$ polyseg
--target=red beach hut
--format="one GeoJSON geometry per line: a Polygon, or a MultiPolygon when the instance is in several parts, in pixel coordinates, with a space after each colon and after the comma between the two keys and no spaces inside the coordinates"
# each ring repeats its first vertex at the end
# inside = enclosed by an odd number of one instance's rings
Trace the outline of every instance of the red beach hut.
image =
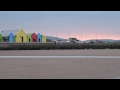
{"type": "Polygon", "coordinates": [[[37,36],[34,32],[31,36],[32,36],[32,42],[37,42],[37,36]]]}

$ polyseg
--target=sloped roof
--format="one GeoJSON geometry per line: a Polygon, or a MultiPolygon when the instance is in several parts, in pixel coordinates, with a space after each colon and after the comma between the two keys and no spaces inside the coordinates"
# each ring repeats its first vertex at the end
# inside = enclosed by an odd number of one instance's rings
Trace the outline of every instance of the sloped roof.
{"type": "Polygon", "coordinates": [[[16,35],[19,30],[5,30],[1,32],[1,33],[3,37],[8,36],[12,33],[14,36],[16,35]]]}
{"type": "Polygon", "coordinates": [[[35,35],[39,36],[43,36],[39,33],[35,35]]]}
{"type": "Polygon", "coordinates": [[[32,33],[26,33],[28,36],[29,34],[32,35],[32,33]]]}
{"type": "Polygon", "coordinates": [[[39,33],[37,33],[37,35],[42,35],[39,33]]]}
{"type": "Polygon", "coordinates": [[[36,34],[36,35],[38,34],[34,32],[31,34],[36,34]]]}

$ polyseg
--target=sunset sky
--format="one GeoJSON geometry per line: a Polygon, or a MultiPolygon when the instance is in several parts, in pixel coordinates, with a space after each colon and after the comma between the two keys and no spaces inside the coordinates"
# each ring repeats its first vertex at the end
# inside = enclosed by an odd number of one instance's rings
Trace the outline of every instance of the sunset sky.
{"type": "Polygon", "coordinates": [[[27,33],[31,33],[35,32],[36,33],[40,33],[49,36],[56,36],[61,38],[76,37],[76,38],[81,40],[82,37],[82,40],[93,39],[115,39],[120,39],[120,11],[0,11],[0,31],[6,30],[17,29],[22,29],[27,33]],[[82,36],[81,38],[81,34],[82,32],[82,36]]]}

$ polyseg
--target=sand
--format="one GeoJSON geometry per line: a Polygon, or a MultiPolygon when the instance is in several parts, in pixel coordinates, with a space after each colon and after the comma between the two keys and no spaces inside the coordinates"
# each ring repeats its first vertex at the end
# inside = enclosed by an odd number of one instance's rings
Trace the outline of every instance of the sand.
{"type": "Polygon", "coordinates": [[[62,56],[60,55],[65,56],[120,56],[120,49],[103,49],[97,50],[99,49],[95,50],[97,49],[91,50],[92,49],[88,50],[18,50],[4,51],[0,51],[0,56],[9,56],[7,55],[14,56],[20,56],[18,55],[23,56],[62,56]]]}
{"type": "MultiPolygon", "coordinates": [[[[34,59],[30,58],[32,59],[0,59],[0,79],[120,79],[120,59],[80,59],[34,59]]],[[[116,50],[118,49],[114,50],[50,50],[28,51],[0,51],[0,56],[6,55],[37,55],[35,56],[40,55],[77,55],[91,55],[102,56],[100,55],[107,56],[120,56],[120,50],[116,50]]]]}

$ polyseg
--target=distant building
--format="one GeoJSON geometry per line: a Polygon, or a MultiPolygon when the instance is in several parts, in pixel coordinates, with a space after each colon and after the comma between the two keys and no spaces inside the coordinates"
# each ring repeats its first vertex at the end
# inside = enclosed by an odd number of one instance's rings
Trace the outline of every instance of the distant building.
{"type": "Polygon", "coordinates": [[[63,42],[63,40],[59,40],[61,39],[57,40],[56,39],[56,43],[58,43],[62,44],[63,42]]]}
{"type": "Polygon", "coordinates": [[[67,43],[70,43],[70,40],[69,39],[64,41],[67,43]]]}
{"type": "Polygon", "coordinates": [[[77,43],[79,41],[75,38],[69,38],[69,41],[72,43],[77,43]]]}
{"type": "Polygon", "coordinates": [[[55,42],[49,39],[46,39],[46,42],[55,42]]]}

